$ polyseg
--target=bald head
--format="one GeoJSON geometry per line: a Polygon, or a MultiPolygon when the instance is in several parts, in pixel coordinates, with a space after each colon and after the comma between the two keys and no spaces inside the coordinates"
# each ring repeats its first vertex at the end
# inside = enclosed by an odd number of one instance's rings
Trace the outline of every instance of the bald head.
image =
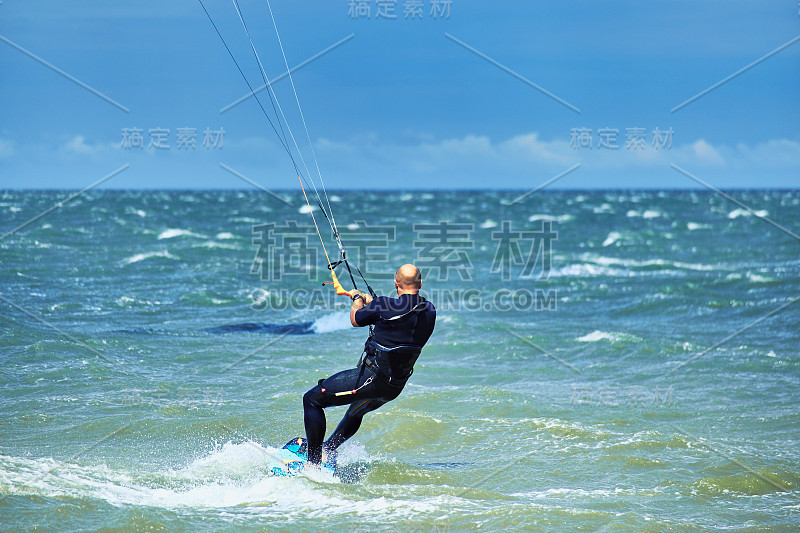
{"type": "Polygon", "coordinates": [[[401,291],[416,293],[421,287],[421,274],[418,268],[411,264],[405,264],[399,268],[396,274],[395,279],[396,284],[401,291]]]}

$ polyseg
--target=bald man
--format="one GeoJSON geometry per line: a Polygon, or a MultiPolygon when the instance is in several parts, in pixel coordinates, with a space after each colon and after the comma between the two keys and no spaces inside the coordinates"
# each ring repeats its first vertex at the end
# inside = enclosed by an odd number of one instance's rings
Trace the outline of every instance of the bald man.
{"type": "Polygon", "coordinates": [[[350,291],[353,300],[350,312],[350,322],[355,327],[371,326],[359,367],[341,372],[323,380],[305,394],[303,399],[308,459],[310,463],[318,464],[322,461],[324,448],[327,463],[341,444],[354,435],[361,425],[363,415],[398,397],[413,371],[413,366],[433,331],[436,317],[435,307],[419,294],[421,283],[421,273],[414,265],[406,264],[399,268],[395,277],[396,298],[380,297],[374,299],[359,291],[350,291]],[[328,440],[323,443],[326,426],[324,407],[350,405],[344,417],[328,440]]]}

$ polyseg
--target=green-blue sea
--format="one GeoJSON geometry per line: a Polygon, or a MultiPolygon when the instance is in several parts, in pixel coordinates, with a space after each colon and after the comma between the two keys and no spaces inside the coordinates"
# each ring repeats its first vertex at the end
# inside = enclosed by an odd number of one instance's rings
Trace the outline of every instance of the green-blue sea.
{"type": "MultiPolygon", "coordinates": [[[[800,191],[737,191],[724,196],[710,191],[386,191],[336,191],[327,198],[348,255],[379,294],[391,294],[393,269],[408,261],[423,267],[423,293],[438,306],[437,327],[401,397],[365,417],[360,432],[340,450],[341,477],[315,472],[290,478],[272,476],[268,465],[275,450],[303,432],[302,394],[320,379],[356,364],[367,332],[348,325],[348,299],[333,295],[324,254],[301,191],[88,191],[0,191],[0,529],[4,531],[526,531],[798,531],[800,518],[800,191]]],[[[321,208],[312,210],[332,260],[341,256],[321,208]]],[[[329,432],[344,411],[334,407],[327,412],[329,432]]],[[[347,289],[353,285],[343,264],[336,271],[347,289]]]]}

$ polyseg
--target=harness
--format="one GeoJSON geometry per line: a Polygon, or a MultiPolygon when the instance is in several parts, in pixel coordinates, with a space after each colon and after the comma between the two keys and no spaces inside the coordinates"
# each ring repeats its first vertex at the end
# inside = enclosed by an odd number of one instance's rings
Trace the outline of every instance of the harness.
{"type": "MultiPolygon", "coordinates": [[[[365,343],[361,358],[358,366],[365,366],[376,375],[391,386],[403,386],[413,372],[413,366],[421,352],[422,346],[411,344],[405,344],[389,347],[380,344],[374,338],[374,328],[371,324],[369,331],[369,336],[365,343]]],[[[426,307],[427,300],[422,297],[422,301],[417,304],[410,310],[405,313],[389,318],[381,318],[381,322],[389,323],[401,320],[415,313],[417,314],[416,320],[419,320],[419,312],[426,307]]]]}

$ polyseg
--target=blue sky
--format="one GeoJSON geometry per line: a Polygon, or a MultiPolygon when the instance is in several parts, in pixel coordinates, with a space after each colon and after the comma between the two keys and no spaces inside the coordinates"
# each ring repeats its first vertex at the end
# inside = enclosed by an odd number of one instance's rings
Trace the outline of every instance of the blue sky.
{"type": "MultiPolygon", "coordinates": [[[[800,5],[794,1],[697,0],[652,2],[628,1],[503,1],[451,0],[449,17],[431,15],[432,0],[424,0],[422,18],[405,19],[406,0],[392,2],[397,19],[377,18],[380,1],[371,0],[369,18],[349,14],[350,0],[270,0],[290,67],[347,38],[342,44],[293,74],[293,78],[327,188],[490,188],[531,189],[577,165],[581,166],[549,186],[555,188],[696,188],[700,185],[674,169],[672,164],[719,188],[760,187],[796,188],[800,183],[800,40],[676,111],[680,104],[800,36],[800,5]],[[653,147],[654,131],[672,132],[671,142],[653,147]],[[552,98],[507,71],[502,66],[552,94],[552,98]],[[627,148],[629,135],[645,143],[627,148]],[[574,144],[578,132],[591,147],[574,144]]],[[[295,189],[297,181],[291,162],[252,97],[221,114],[220,110],[249,92],[197,0],[121,2],[4,0],[0,10],[0,188],[83,188],[124,165],[131,165],[102,185],[106,188],[248,188],[252,186],[220,167],[221,163],[269,189],[295,189]],[[7,41],[23,48],[126,108],[127,112],[26,55],[7,41]],[[123,148],[123,129],[142,129],[144,149],[123,148]],[[195,128],[197,148],[177,148],[178,129],[195,128]],[[203,147],[204,130],[224,131],[221,147],[203,147]],[[156,129],[167,130],[164,149],[147,147],[156,129]]],[[[265,0],[239,0],[245,20],[270,79],[286,70],[265,0]]],[[[231,1],[203,0],[252,85],[262,85],[260,73],[231,1]]],[[[288,77],[275,84],[276,95],[310,168],[313,161],[288,77]]],[[[272,111],[265,91],[261,102],[272,111]]]]}

